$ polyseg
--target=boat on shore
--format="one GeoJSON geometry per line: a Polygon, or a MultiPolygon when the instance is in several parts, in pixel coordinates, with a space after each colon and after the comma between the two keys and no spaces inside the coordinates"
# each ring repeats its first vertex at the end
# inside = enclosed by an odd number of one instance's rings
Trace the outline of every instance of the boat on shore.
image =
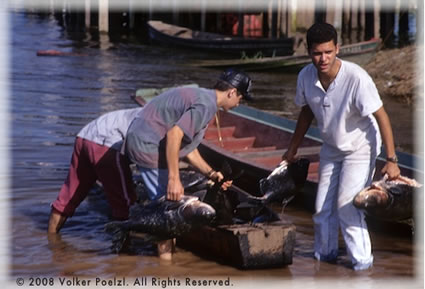
{"type": "MultiPolygon", "coordinates": [[[[311,62],[309,55],[304,54],[302,55],[279,56],[271,57],[235,59],[200,60],[196,60],[188,64],[189,66],[222,69],[232,67],[242,69],[246,71],[282,70],[290,72],[296,72],[302,69],[303,67],[311,62]]],[[[339,58],[362,65],[366,64],[370,61],[377,51],[381,42],[379,39],[372,39],[372,40],[341,46],[338,56],[339,58]]]]}
{"type": "Polygon", "coordinates": [[[224,35],[213,33],[197,31],[184,27],[169,24],[159,21],[151,21],[147,22],[149,35],[151,40],[168,46],[211,51],[241,55],[241,54],[250,55],[260,54],[269,56],[274,55],[293,55],[294,38],[248,38],[224,35]]]}

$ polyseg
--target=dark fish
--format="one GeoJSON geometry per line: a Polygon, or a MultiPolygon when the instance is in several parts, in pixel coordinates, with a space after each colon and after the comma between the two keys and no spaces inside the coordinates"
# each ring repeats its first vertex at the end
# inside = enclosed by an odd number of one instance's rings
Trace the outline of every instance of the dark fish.
{"type": "Polygon", "coordinates": [[[261,197],[250,197],[248,201],[255,202],[260,202],[266,204],[276,200],[280,202],[284,201],[289,202],[295,195],[297,189],[304,185],[308,174],[309,160],[305,159],[300,159],[295,162],[290,164],[285,160],[280,163],[267,178],[260,179],[260,191],[262,195],[261,197]]]}
{"type": "Polygon", "coordinates": [[[234,211],[239,201],[237,194],[232,188],[230,188],[224,191],[221,188],[223,183],[229,180],[235,180],[239,178],[243,175],[243,170],[238,170],[234,171],[228,162],[224,161],[220,170],[224,177],[221,181],[213,183],[212,187],[206,183],[206,190],[204,194],[200,197],[202,201],[212,206],[216,211],[216,217],[212,225],[220,225],[231,224],[233,223],[234,211]]]}
{"type": "Polygon", "coordinates": [[[209,205],[200,201],[197,197],[189,196],[185,196],[178,202],[165,200],[165,197],[146,205],[136,204],[130,208],[129,220],[112,222],[106,225],[106,230],[113,234],[113,251],[120,252],[124,245],[130,231],[141,233],[145,233],[155,237],[153,240],[165,240],[180,236],[200,226],[210,224],[215,217],[216,213],[214,209],[209,205]]]}
{"type": "MultiPolygon", "coordinates": [[[[301,159],[289,165],[285,160],[266,178],[260,180],[260,190],[263,197],[256,197],[236,187],[232,187],[225,191],[220,190],[221,182],[208,189],[203,201],[213,206],[217,213],[217,217],[214,221],[214,225],[226,225],[234,223],[256,223],[271,222],[279,220],[279,216],[270,209],[267,204],[273,201],[279,201],[283,203],[287,203],[292,199],[299,188],[304,185],[308,174],[309,160],[305,159],[301,159]]],[[[226,161],[220,171],[221,171],[225,177],[223,181],[227,179],[235,179],[242,176],[243,171],[235,173],[226,161]]]]}
{"type": "Polygon", "coordinates": [[[413,216],[413,196],[415,191],[422,186],[416,180],[401,176],[394,180],[388,180],[387,175],[385,175],[381,180],[372,183],[372,185],[366,188],[357,194],[353,201],[355,207],[365,210],[368,215],[380,219],[390,221],[400,221],[412,218],[413,216]]]}

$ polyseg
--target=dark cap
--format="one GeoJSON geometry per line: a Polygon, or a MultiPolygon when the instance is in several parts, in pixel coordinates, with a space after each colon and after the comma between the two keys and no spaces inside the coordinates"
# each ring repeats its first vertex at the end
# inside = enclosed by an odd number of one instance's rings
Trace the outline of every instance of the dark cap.
{"type": "Polygon", "coordinates": [[[242,95],[244,100],[252,100],[252,96],[250,94],[250,90],[252,81],[250,77],[242,71],[237,70],[230,68],[225,71],[220,75],[219,79],[229,84],[238,90],[242,95]]]}

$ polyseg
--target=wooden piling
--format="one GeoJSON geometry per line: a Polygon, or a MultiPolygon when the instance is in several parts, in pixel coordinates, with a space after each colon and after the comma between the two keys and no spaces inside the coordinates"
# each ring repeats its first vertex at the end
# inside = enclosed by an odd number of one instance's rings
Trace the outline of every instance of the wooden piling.
{"type": "Polygon", "coordinates": [[[342,40],[342,44],[345,44],[346,40],[350,37],[351,31],[351,0],[345,0],[343,5],[342,22],[341,36],[342,40]]]}
{"type": "Polygon", "coordinates": [[[241,37],[243,36],[244,28],[244,21],[243,4],[241,0],[238,0],[238,22],[237,35],[241,37]]]}
{"type": "Polygon", "coordinates": [[[106,34],[109,30],[109,0],[98,0],[99,2],[99,27],[99,31],[102,32],[106,32],[106,34]]]}
{"type": "Polygon", "coordinates": [[[201,31],[206,31],[206,17],[207,9],[206,4],[207,6],[206,0],[202,0],[201,3],[201,21],[200,25],[201,27],[201,31]]]}
{"type": "Polygon", "coordinates": [[[277,0],[273,0],[272,2],[271,15],[271,38],[277,38],[277,36],[278,28],[277,30],[278,24],[278,15],[277,11],[278,7],[277,4],[277,0]]]}
{"type": "Polygon", "coordinates": [[[85,0],[85,26],[86,28],[90,28],[91,24],[91,0],[85,0]]]}
{"type": "Polygon", "coordinates": [[[129,29],[132,30],[134,29],[135,21],[135,0],[129,0],[129,6],[128,10],[129,16],[128,15],[129,23],[129,29]]]}
{"type": "Polygon", "coordinates": [[[359,0],[358,22],[358,31],[359,41],[364,41],[365,35],[365,31],[366,13],[366,7],[365,0],[359,0]]]}
{"type": "Polygon", "coordinates": [[[312,0],[308,2],[312,3],[308,7],[296,8],[296,23],[297,31],[303,31],[305,32],[310,26],[314,24],[315,6],[316,0],[312,0]]]}
{"type": "Polygon", "coordinates": [[[327,10],[326,11],[326,22],[333,25],[337,31],[338,35],[338,43],[341,43],[342,26],[342,22],[343,4],[341,1],[328,0],[326,6],[327,10]]]}
{"type": "Polygon", "coordinates": [[[351,14],[350,20],[351,24],[351,29],[357,31],[357,30],[359,27],[358,21],[359,7],[359,0],[351,0],[350,14],[351,14]]]}
{"type": "Polygon", "coordinates": [[[295,31],[292,31],[291,27],[292,17],[291,5],[290,0],[283,0],[281,1],[280,24],[280,28],[281,34],[287,37],[292,37],[295,33],[295,31]]]}
{"type": "MultiPolygon", "coordinates": [[[[178,0],[173,0],[172,3],[172,20],[173,24],[178,25],[179,23],[179,7],[178,0]]],[[[202,27],[202,22],[201,25],[202,27]]]]}
{"type": "Polygon", "coordinates": [[[381,8],[379,0],[374,0],[373,10],[374,26],[374,38],[379,38],[380,36],[380,12],[381,8]]]}

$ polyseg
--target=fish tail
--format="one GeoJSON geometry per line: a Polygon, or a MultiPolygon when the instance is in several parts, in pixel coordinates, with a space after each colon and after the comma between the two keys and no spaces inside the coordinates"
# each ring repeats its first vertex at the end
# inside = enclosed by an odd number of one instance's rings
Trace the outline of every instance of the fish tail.
{"type": "Polygon", "coordinates": [[[129,231],[128,227],[125,222],[115,221],[116,222],[111,222],[105,225],[105,231],[111,234],[112,236],[112,243],[111,248],[112,252],[117,253],[117,254],[122,252],[127,246],[129,238],[129,231]]]}

